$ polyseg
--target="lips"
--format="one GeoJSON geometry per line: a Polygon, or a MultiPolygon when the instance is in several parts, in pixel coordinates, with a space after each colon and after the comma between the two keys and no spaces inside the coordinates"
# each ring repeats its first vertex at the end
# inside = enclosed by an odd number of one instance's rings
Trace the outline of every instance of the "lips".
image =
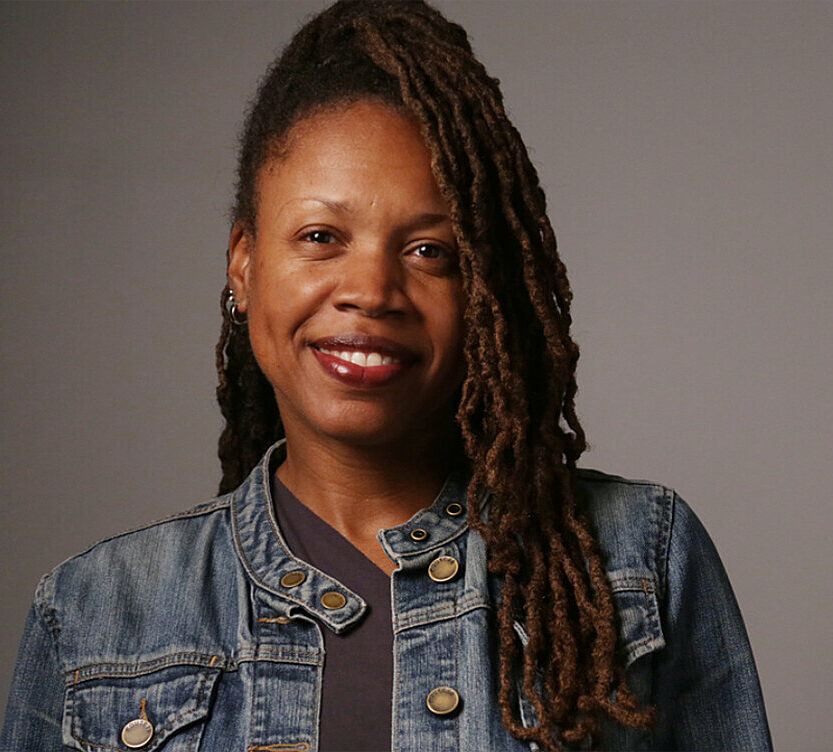
{"type": "Polygon", "coordinates": [[[374,352],[394,358],[401,363],[410,363],[417,359],[417,354],[408,347],[388,338],[360,333],[350,333],[316,339],[311,344],[316,350],[326,350],[339,352],[344,351],[351,351],[370,353],[374,352]]]}
{"type": "Polygon", "coordinates": [[[383,386],[396,379],[410,367],[417,359],[416,353],[403,345],[387,338],[357,333],[320,338],[310,343],[315,357],[326,373],[341,382],[350,386],[366,388],[383,386]],[[341,357],[337,353],[345,355],[356,352],[367,354],[376,353],[382,362],[377,364],[377,358],[371,357],[366,365],[352,362],[341,357]]]}

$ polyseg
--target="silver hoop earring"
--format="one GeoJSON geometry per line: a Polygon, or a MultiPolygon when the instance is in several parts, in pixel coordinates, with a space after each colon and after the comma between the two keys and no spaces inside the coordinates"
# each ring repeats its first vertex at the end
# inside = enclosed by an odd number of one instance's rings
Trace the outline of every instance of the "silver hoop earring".
{"type": "Polygon", "coordinates": [[[229,287],[225,303],[225,307],[230,319],[232,323],[238,326],[244,326],[247,322],[247,315],[239,310],[238,304],[234,297],[234,291],[229,287]]]}

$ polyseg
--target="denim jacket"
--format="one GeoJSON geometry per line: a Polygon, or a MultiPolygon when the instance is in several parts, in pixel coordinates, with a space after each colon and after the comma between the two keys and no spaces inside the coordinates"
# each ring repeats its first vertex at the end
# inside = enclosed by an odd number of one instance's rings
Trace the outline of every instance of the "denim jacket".
{"type": "MultiPolygon", "coordinates": [[[[273,445],[238,490],[187,511],[103,541],[42,577],[25,627],[0,744],[2,752],[145,750],[149,752],[305,752],[316,749],[324,651],[322,630],[345,631],[361,619],[366,606],[360,595],[291,554],[282,538],[270,499],[269,476],[285,455],[284,439],[273,445]]],[[[757,673],[741,615],[714,545],[690,508],[668,487],[580,469],[579,486],[602,549],[618,612],[620,642],[632,688],[643,702],[656,705],[660,719],[652,731],[634,730],[603,722],[603,748],[613,750],[654,749],[772,749],[757,673]]],[[[433,504],[400,526],[379,531],[380,545],[398,566],[391,579],[394,664],[391,750],[402,752],[520,752],[537,746],[516,740],[504,729],[497,701],[497,653],[493,627],[500,583],[487,573],[485,543],[466,525],[466,477],[452,472],[433,504]],[[459,562],[457,576],[439,583],[427,575],[429,565],[441,555],[459,562]]],[[[531,706],[522,700],[518,712],[526,725],[536,722],[531,706]]],[[[523,624],[515,624],[519,641],[527,639],[523,624]]]]}

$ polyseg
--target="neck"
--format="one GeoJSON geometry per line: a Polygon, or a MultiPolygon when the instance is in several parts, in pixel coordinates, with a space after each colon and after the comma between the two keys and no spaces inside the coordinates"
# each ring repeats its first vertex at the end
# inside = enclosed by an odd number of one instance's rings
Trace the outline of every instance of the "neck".
{"type": "Polygon", "coordinates": [[[432,504],[458,457],[456,426],[452,423],[438,429],[399,441],[372,446],[360,446],[307,433],[298,427],[286,426],[286,458],[276,471],[277,477],[301,502],[350,540],[374,539],[379,529],[393,527],[404,523],[418,511],[432,504]]]}

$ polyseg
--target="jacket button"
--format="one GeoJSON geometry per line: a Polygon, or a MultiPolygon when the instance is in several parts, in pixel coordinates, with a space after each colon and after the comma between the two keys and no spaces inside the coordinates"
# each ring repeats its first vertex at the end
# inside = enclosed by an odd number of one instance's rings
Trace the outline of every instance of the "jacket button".
{"type": "Polygon", "coordinates": [[[464,511],[462,506],[458,503],[455,502],[448,505],[445,510],[448,515],[455,517],[460,515],[464,511]]]}
{"type": "Polygon", "coordinates": [[[344,595],[338,592],[332,591],[324,594],[321,599],[321,602],[324,607],[331,610],[339,609],[345,606],[347,601],[344,595]]]}
{"type": "Polygon", "coordinates": [[[137,749],[146,745],[152,738],[154,731],[152,724],[144,718],[138,718],[127,723],[123,728],[121,734],[122,741],[128,748],[137,749]]]}
{"type": "Polygon", "coordinates": [[[280,578],[280,583],[283,587],[290,588],[299,585],[305,581],[306,575],[303,571],[297,570],[285,574],[280,578]]]}
{"type": "Polygon", "coordinates": [[[446,582],[454,578],[459,570],[459,563],[454,557],[444,555],[436,558],[428,567],[428,574],[431,579],[436,582],[446,582]]]}
{"type": "Polygon", "coordinates": [[[427,706],[431,712],[437,715],[445,715],[451,713],[458,707],[460,699],[458,693],[452,688],[445,686],[440,686],[433,689],[428,695],[426,699],[427,706]]]}
{"type": "Polygon", "coordinates": [[[418,542],[427,539],[428,535],[426,530],[419,528],[417,528],[411,531],[410,536],[413,540],[418,542]]]}

